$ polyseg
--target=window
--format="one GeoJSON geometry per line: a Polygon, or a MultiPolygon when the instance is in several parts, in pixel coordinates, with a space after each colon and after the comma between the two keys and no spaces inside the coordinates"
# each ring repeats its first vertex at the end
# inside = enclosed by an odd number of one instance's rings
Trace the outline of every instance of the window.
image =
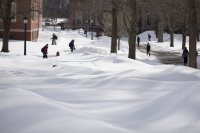
{"type": "Polygon", "coordinates": [[[15,21],[16,21],[16,3],[14,2],[12,2],[11,13],[11,17],[12,19],[10,20],[15,21]]]}
{"type": "MultiPolygon", "coordinates": [[[[11,5],[11,21],[16,21],[16,2],[12,2],[11,5]]],[[[2,21],[3,14],[0,13],[0,21],[2,21]]]]}

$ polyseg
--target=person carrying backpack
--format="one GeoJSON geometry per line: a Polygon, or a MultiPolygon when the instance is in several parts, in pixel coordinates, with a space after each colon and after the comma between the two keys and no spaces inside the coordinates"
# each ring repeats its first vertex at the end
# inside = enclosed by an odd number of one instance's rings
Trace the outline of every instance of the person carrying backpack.
{"type": "Polygon", "coordinates": [[[55,34],[54,32],[52,35],[52,39],[51,37],[52,41],[52,45],[56,45],[56,41],[58,38],[55,34]]]}
{"type": "Polygon", "coordinates": [[[74,40],[72,40],[69,44],[69,46],[71,50],[72,53],[74,49],[75,51],[74,40]]]}
{"type": "Polygon", "coordinates": [[[41,50],[41,51],[43,54],[43,58],[48,58],[47,53],[48,55],[48,44],[46,44],[41,50]]]}

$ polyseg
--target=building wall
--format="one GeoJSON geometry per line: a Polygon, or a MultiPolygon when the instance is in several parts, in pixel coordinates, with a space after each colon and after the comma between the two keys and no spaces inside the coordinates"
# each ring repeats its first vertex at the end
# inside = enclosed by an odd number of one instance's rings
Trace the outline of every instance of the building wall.
{"type": "MultiPolygon", "coordinates": [[[[32,41],[37,39],[39,34],[39,29],[41,28],[42,24],[42,1],[44,0],[16,0],[16,20],[12,20],[12,22],[10,30],[10,38],[13,39],[20,40],[24,40],[24,28],[23,17],[26,16],[27,16],[29,20],[27,26],[27,40],[32,41]],[[40,16],[38,17],[37,18],[37,13],[40,16]]],[[[0,22],[0,34],[2,35],[3,30],[2,19],[0,22]]]]}

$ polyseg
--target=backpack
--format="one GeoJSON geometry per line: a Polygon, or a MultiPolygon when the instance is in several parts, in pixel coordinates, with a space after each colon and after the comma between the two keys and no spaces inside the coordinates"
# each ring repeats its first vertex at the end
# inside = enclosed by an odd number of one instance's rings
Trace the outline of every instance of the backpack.
{"type": "Polygon", "coordinates": [[[43,53],[44,49],[44,48],[45,47],[41,48],[41,52],[43,53]]]}
{"type": "Polygon", "coordinates": [[[72,42],[70,42],[69,45],[69,47],[72,47],[72,42]]]}

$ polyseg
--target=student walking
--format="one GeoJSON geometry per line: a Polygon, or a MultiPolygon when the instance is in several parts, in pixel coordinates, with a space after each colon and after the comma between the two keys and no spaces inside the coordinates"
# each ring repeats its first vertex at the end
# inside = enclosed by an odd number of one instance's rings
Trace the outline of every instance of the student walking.
{"type": "Polygon", "coordinates": [[[150,56],[150,53],[151,47],[148,41],[147,46],[147,56],[151,57],[150,56]]]}
{"type": "Polygon", "coordinates": [[[137,40],[138,46],[139,48],[140,41],[140,37],[138,35],[137,40]]]}
{"type": "Polygon", "coordinates": [[[75,50],[74,40],[72,40],[69,44],[69,46],[71,50],[72,53],[74,49],[75,50]]]}
{"type": "Polygon", "coordinates": [[[43,58],[48,58],[47,54],[48,56],[48,44],[46,44],[41,50],[41,51],[43,54],[43,58]]]}
{"type": "Polygon", "coordinates": [[[56,45],[57,44],[56,41],[58,38],[55,34],[54,32],[52,35],[52,39],[51,37],[52,41],[52,45],[56,45]]]}
{"type": "Polygon", "coordinates": [[[152,35],[148,34],[148,41],[151,41],[151,36],[152,35]]]}
{"type": "Polygon", "coordinates": [[[187,47],[185,47],[183,51],[182,56],[184,60],[184,66],[186,66],[188,61],[189,53],[187,47]]]}

